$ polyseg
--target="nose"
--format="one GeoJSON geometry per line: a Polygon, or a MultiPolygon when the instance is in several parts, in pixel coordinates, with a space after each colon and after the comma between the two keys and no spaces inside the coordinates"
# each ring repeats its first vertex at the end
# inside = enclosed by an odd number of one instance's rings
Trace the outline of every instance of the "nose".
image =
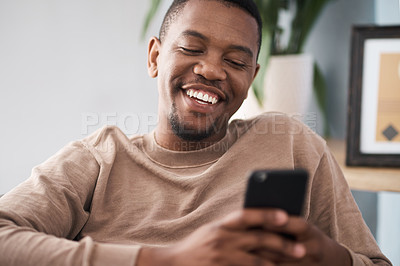
{"type": "Polygon", "coordinates": [[[195,66],[194,65],[193,71],[195,74],[203,76],[205,79],[210,80],[225,80],[227,76],[227,75],[223,66],[221,62],[219,62],[218,57],[214,57],[210,56],[198,62],[195,66]]]}

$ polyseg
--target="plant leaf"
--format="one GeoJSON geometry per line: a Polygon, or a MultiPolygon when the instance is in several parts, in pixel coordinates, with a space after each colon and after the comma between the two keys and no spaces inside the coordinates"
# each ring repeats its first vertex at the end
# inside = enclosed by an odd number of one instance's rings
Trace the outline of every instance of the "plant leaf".
{"type": "Polygon", "coordinates": [[[326,84],[325,79],[320,68],[316,62],[314,64],[314,82],[313,80],[314,88],[314,93],[315,93],[318,105],[322,113],[324,120],[324,136],[327,137],[330,135],[328,122],[326,101],[327,97],[327,88],[326,84]]]}
{"type": "Polygon", "coordinates": [[[287,53],[294,54],[299,53],[303,51],[303,47],[317,19],[328,2],[333,0],[296,0],[297,10],[296,14],[292,22],[292,29],[288,47],[287,53]]]}
{"type": "Polygon", "coordinates": [[[161,1],[162,0],[151,0],[151,4],[150,8],[147,13],[145,19],[142,30],[141,35],[141,37],[142,41],[145,37],[146,32],[147,33],[150,23],[153,19],[156,13],[159,8],[161,1]]]}
{"type": "Polygon", "coordinates": [[[260,106],[263,106],[264,92],[264,82],[266,70],[268,63],[270,55],[270,48],[272,37],[271,33],[268,31],[264,29],[263,31],[262,38],[262,43],[259,56],[258,62],[260,65],[260,69],[252,85],[253,90],[260,106]]]}
{"type": "Polygon", "coordinates": [[[277,24],[278,20],[279,10],[285,4],[284,0],[255,0],[256,5],[259,9],[263,24],[262,25],[262,43],[259,56],[258,62],[260,65],[260,69],[257,76],[252,85],[254,92],[260,106],[264,105],[263,104],[264,94],[264,81],[266,69],[268,64],[269,58],[272,53],[272,47],[274,47],[275,38],[273,38],[274,34],[277,30],[277,24]]]}

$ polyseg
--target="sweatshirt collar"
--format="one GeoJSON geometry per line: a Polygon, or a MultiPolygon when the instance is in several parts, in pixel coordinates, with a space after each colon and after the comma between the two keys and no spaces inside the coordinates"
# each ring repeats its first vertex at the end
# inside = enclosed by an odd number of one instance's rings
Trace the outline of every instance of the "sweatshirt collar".
{"type": "Polygon", "coordinates": [[[179,168],[198,167],[212,163],[218,160],[231,146],[236,140],[236,134],[233,133],[232,130],[228,129],[227,134],[220,141],[201,149],[190,151],[175,151],[164,148],[157,143],[155,139],[155,131],[145,135],[143,139],[143,145],[144,151],[151,160],[163,166],[171,168],[179,168]]]}

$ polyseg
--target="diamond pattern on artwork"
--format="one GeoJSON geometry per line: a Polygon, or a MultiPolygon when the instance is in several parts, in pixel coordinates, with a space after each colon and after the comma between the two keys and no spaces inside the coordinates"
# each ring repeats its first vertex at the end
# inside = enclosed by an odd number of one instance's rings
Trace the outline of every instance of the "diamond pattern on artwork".
{"type": "Polygon", "coordinates": [[[381,133],[390,141],[399,134],[398,130],[391,125],[390,125],[381,133]]]}

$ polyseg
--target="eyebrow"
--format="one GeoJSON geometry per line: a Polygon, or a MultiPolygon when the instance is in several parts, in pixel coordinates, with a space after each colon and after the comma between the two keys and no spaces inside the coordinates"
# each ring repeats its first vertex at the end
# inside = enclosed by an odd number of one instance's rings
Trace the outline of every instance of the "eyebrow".
{"type": "Polygon", "coordinates": [[[238,50],[243,52],[247,54],[252,58],[253,57],[253,53],[250,49],[250,48],[244,46],[238,45],[232,45],[228,47],[233,50],[238,50]]]}
{"type": "Polygon", "coordinates": [[[182,33],[182,35],[185,37],[196,37],[201,39],[207,41],[210,39],[208,38],[204,35],[196,31],[192,30],[187,30],[182,33]]]}
{"type": "MultiPolygon", "coordinates": [[[[192,30],[187,30],[182,33],[182,36],[187,37],[195,37],[201,39],[205,41],[209,41],[209,38],[202,34],[196,31],[192,30]]],[[[247,54],[251,57],[253,57],[253,53],[250,48],[240,45],[230,45],[228,48],[233,50],[237,50],[243,52],[247,54]]]]}

